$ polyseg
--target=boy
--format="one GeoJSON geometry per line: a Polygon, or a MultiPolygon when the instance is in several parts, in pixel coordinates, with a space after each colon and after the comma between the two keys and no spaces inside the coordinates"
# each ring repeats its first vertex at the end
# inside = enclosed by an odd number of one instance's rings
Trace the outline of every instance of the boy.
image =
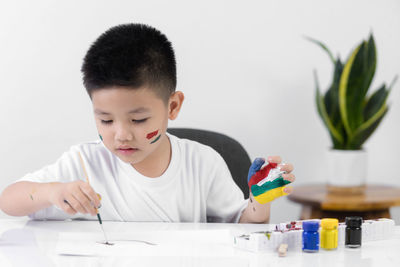
{"type": "MultiPolygon", "coordinates": [[[[85,56],[82,68],[84,85],[91,99],[100,140],[74,146],[55,163],[35,172],[28,174],[18,181],[5,189],[0,197],[0,207],[5,213],[15,216],[29,215],[32,219],[55,219],[82,218],[95,220],[96,208],[102,207],[100,211],[104,220],[136,221],[196,222],[269,222],[269,200],[291,192],[281,184],[274,190],[276,194],[261,204],[253,200],[252,194],[249,201],[245,200],[241,191],[234,182],[222,157],[211,148],[190,140],[181,139],[166,133],[168,119],[174,120],[178,115],[184,99],[183,93],[176,90],[176,66],[173,48],[165,35],[153,28],[143,24],[127,24],[113,27],[101,35],[92,45],[85,56]],[[89,182],[85,181],[85,171],[88,175],[89,182]]],[[[261,167],[265,161],[258,158],[253,164],[249,173],[249,181],[258,175],[260,180],[261,167]]],[[[283,179],[288,183],[293,181],[292,164],[281,165],[283,179]]],[[[270,157],[269,162],[280,163],[280,157],[270,157]]]]}

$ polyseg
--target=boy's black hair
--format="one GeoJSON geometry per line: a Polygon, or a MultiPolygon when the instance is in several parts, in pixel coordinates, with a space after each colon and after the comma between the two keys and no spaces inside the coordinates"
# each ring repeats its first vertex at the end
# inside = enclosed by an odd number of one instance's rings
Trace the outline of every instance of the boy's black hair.
{"type": "Polygon", "coordinates": [[[176,85],[176,64],[174,52],[171,44],[165,35],[158,30],[148,25],[131,23],[119,25],[111,28],[98,37],[98,38],[91,46],[85,56],[81,70],[83,74],[83,82],[90,97],[93,91],[110,87],[118,86],[136,89],[143,86],[147,86],[155,91],[164,101],[168,101],[170,95],[175,91],[176,85]]]}

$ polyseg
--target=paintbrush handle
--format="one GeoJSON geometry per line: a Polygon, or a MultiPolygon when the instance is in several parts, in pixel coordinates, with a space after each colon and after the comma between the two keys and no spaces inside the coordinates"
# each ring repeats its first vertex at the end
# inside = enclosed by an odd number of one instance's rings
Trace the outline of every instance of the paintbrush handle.
{"type": "MultiPolygon", "coordinates": [[[[106,242],[107,245],[108,243],[108,239],[105,232],[103,227],[102,224],[102,220],[97,208],[95,206],[95,209],[99,223],[103,232],[106,242]]],[[[85,175],[86,181],[90,185],[88,175],[86,171],[85,165],[82,157],[79,151],[78,153],[83,170],[85,175]]],[[[97,194],[100,200],[102,200],[101,199],[100,195],[97,194]]]]}
{"type": "Polygon", "coordinates": [[[83,159],[79,151],[78,153],[82,167],[85,175],[86,181],[88,184],[89,182],[88,174],[87,174],[83,159]]]}
{"type": "MultiPolygon", "coordinates": [[[[79,151],[78,154],[80,161],[82,167],[84,172],[85,178],[87,183],[90,184],[89,181],[88,175],[87,173],[83,159],[79,151]]],[[[97,207],[95,207],[96,212],[98,216],[99,217],[99,215],[97,207]]],[[[100,200],[101,200],[101,198],[99,194],[97,194],[100,200]]],[[[99,218],[99,220],[101,224],[101,219],[99,218]]]]}
{"type": "Polygon", "coordinates": [[[97,213],[97,217],[100,224],[102,224],[102,221],[99,213],[97,213]]]}

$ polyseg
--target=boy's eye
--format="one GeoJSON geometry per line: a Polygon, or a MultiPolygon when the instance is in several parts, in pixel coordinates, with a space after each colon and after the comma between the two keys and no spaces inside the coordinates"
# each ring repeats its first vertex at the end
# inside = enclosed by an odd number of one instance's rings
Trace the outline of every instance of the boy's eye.
{"type": "MultiPolygon", "coordinates": [[[[148,118],[144,118],[146,119],[136,120],[132,120],[132,122],[137,123],[141,123],[145,122],[148,118]]],[[[114,121],[112,120],[101,120],[101,123],[104,124],[110,124],[114,121]]]]}
{"type": "Polygon", "coordinates": [[[136,120],[131,120],[135,123],[141,123],[145,122],[148,118],[144,118],[146,119],[136,120]]]}
{"type": "Polygon", "coordinates": [[[101,120],[101,123],[106,124],[110,124],[114,121],[110,120],[101,120]]]}

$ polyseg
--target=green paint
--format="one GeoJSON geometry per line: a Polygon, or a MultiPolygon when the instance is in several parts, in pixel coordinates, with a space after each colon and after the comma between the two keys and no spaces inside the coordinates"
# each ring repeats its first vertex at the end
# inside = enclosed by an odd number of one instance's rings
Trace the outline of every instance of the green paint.
{"type": "Polygon", "coordinates": [[[161,136],[161,133],[157,138],[153,140],[150,144],[152,144],[159,140],[161,136]]]}
{"type": "Polygon", "coordinates": [[[103,139],[101,135],[99,133],[99,136],[101,140],[102,142],[103,140],[103,139]]]}
{"type": "Polygon", "coordinates": [[[32,195],[30,193],[30,199],[31,197],[32,201],[34,200],[32,195]]]}
{"type": "Polygon", "coordinates": [[[272,181],[269,181],[265,183],[261,186],[259,186],[256,184],[252,185],[251,187],[251,191],[254,197],[262,194],[270,190],[287,185],[288,184],[292,182],[285,180],[281,177],[278,178],[272,181]]]}

